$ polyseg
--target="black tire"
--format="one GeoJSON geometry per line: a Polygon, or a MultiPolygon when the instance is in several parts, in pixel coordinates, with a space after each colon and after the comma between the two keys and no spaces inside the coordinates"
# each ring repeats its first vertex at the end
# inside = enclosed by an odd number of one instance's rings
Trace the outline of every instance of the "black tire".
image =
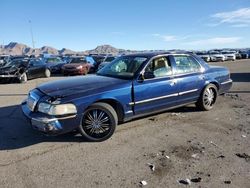
{"type": "Polygon", "coordinates": [[[204,111],[208,111],[212,109],[217,99],[218,95],[218,91],[217,87],[213,84],[208,84],[203,90],[199,99],[196,104],[197,108],[204,111]]]}
{"type": "Polygon", "coordinates": [[[27,74],[25,73],[24,73],[20,74],[20,76],[18,78],[19,83],[26,83],[28,79],[27,74]]]}
{"type": "Polygon", "coordinates": [[[51,71],[48,69],[46,69],[45,72],[45,77],[48,78],[51,76],[51,71]]]}
{"type": "Polygon", "coordinates": [[[118,123],[118,119],[116,111],[114,110],[112,106],[106,103],[99,102],[93,104],[84,112],[81,125],[79,126],[79,130],[82,135],[90,141],[99,142],[106,140],[112,136],[115,130],[118,123]]]}

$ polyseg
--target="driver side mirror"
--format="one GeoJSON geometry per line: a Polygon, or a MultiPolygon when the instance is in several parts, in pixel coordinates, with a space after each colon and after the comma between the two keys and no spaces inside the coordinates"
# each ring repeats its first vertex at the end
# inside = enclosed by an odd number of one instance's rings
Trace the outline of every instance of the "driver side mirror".
{"type": "Polygon", "coordinates": [[[151,79],[155,78],[155,76],[153,72],[149,71],[146,72],[142,73],[141,72],[139,79],[139,81],[144,81],[146,79],[151,79]]]}

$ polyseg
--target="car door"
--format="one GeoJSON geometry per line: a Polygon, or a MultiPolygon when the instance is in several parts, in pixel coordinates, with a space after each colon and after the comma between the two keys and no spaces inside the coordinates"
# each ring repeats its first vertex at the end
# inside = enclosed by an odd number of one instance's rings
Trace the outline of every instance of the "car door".
{"type": "Polygon", "coordinates": [[[160,56],[162,57],[157,57],[153,59],[148,63],[143,71],[143,77],[145,78],[140,78],[133,83],[134,97],[133,95],[134,101],[134,111],[135,115],[145,114],[159,111],[161,110],[175,105],[178,95],[175,79],[173,77],[173,72],[171,63],[169,60],[168,56],[160,56]]]}
{"type": "Polygon", "coordinates": [[[178,92],[179,96],[178,98],[177,105],[181,105],[187,103],[197,101],[203,88],[205,85],[205,78],[203,74],[203,70],[204,70],[198,61],[192,55],[184,54],[186,55],[181,55],[175,54],[177,55],[172,55],[170,58],[173,62],[174,77],[176,81],[176,84],[178,88],[178,92]]]}
{"type": "Polygon", "coordinates": [[[29,63],[28,70],[29,78],[36,78],[44,76],[45,72],[45,65],[42,61],[38,60],[31,60],[29,63]]]}

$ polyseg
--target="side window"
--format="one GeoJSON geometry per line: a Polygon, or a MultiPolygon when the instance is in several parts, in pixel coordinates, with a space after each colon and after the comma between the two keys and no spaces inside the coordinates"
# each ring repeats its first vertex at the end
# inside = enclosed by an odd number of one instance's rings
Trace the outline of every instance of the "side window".
{"type": "Polygon", "coordinates": [[[172,70],[171,65],[169,61],[166,57],[155,58],[146,68],[145,71],[148,72],[152,72],[155,77],[155,78],[167,76],[172,75],[172,70]]]}
{"type": "Polygon", "coordinates": [[[38,60],[34,60],[34,61],[29,62],[33,64],[33,66],[40,66],[44,64],[43,62],[38,60]]]}
{"type": "Polygon", "coordinates": [[[178,56],[174,56],[174,57],[176,64],[177,74],[189,73],[196,72],[200,71],[200,67],[201,68],[199,64],[195,59],[190,56],[180,55],[181,56],[176,55],[178,56]]]}

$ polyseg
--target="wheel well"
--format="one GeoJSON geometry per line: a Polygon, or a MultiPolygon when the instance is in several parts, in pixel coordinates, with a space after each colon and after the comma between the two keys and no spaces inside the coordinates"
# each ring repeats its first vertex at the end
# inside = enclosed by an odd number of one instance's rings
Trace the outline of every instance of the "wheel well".
{"type": "Polygon", "coordinates": [[[101,102],[106,103],[112,106],[116,112],[118,117],[118,122],[123,122],[124,118],[124,111],[122,106],[118,101],[111,99],[102,99],[104,100],[95,101],[97,102],[101,102]]]}
{"type": "Polygon", "coordinates": [[[214,84],[217,88],[218,91],[219,89],[219,84],[216,82],[212,82],[209,84],[214,84]]]}

